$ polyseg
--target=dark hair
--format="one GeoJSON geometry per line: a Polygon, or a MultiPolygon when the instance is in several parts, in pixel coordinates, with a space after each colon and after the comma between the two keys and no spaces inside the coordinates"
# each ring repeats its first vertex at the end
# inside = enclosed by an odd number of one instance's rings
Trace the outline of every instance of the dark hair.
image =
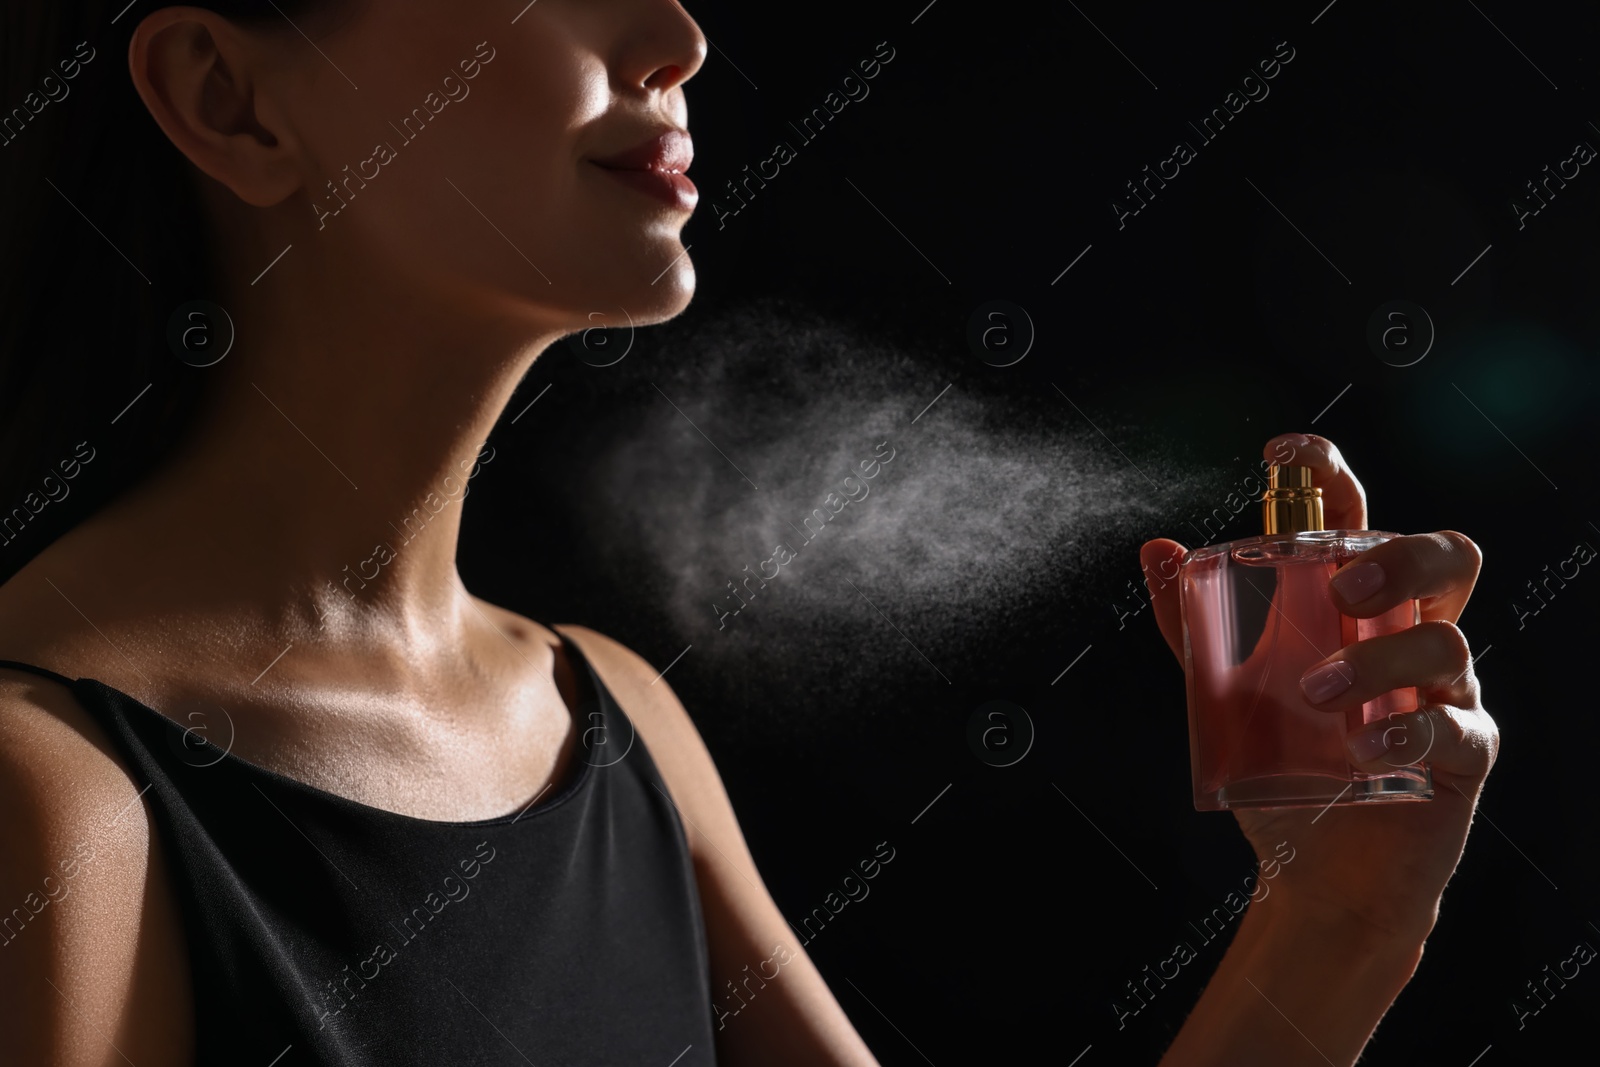
{"type": "MultiPolygon", "coordinates": [[[[0,338],[0,583],[9,578],[39,551],[148,474],[182,442],[199,409],[208,373],[182,363],[167,343],[168,325],[178,307],[195,300],[215,300],[216,261],[189,164],[155,123],[133,86],[126,59],[133,29],[154,9],[135,0],[7,0],[0,9],[0,338]]],[[[273,19],[296,37],[311,15],[343,5],[336,0],[195,0],[195,4],[240,23],[267,27],[273,19]]]]}

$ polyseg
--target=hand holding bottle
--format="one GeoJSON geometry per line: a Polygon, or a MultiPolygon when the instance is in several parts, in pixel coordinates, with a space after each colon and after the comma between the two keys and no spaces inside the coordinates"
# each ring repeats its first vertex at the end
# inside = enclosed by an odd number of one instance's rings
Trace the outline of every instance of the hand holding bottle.
{"type": "MultiPolygon", "coordinates": [[[[1340,1053],[1351,1063],[1389,1003],[1408,979],[1437,917],[1439,899],[1460,858],[1483,782],[1499,751],[1499,730],[1483,706],[1466,639],[1456,625],[1481,569],[1481,552],[1467,536],[1448,531],[1393,538],[1359,554],[1333,574],[1332,600],[1344,615],[1370,620],[1415,597],[1423,620],[1412,628],[1346,645],[1307,672],[1300,683],[1310,705],[1338,716],[1393,690],[1414,686],[1422,709],[1375,723],[1349,737],[1352,766],[1377,773],[1426,760],[1432,770],[1434,798],[1426,802],[1236,809],[1239,823],[1263,864],[1287,841],[1296,858],[1277,872],[1271,895],[1252,905],[1231,951],[1177,1042],[1171,1062],[1233,1062],[1200,1054],[1201,1038],[1241,1056],[1253,1049],[1250,1025],[1230,997],[1266,998],[1318,1048],[1307,1063],[1340,1053]],[[1275,995],[1258,983],[1275,973],[1282,986],[1275,995]]],[[[1293,433],[1269,441],[1264,454],[1274,460],[1286,441],[1322,489],[1328,529],[1365,530],[1368,522],[1364,490],[1331,441],[1293,433]]],[[[1175,655],[1184,659],[1178,583],[1148,581],[1157,625],[1175,655]]],[[[1171,575],[1188,550],[1175,540],[1155,539],[1141,547],[1146,575],[1171,575]]]]}

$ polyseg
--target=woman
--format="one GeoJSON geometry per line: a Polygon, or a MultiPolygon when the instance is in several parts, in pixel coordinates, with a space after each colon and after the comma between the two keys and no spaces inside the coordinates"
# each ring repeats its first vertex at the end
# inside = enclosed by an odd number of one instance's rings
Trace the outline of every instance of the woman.
{"type": "MultiPolygon", "coordinates": [[[[485,443],[531,364],[549,345],[598,321],[663,322],[688,305],[695,273],[678,235],[693,206],[683,86],[705,60],[706,40],[675,0],[513,0],[464,8],[438,0],[222,1],[150,11],[114,2],[7,9],[9,87],[40,86],[6,134],[8,277],[0,369],[9,479],[28,505],[8,535],[44,544],[0,591],[0,908],[0,1028],[17,1064],[456,1063],[875,1064],[761,883],[708,753],[659,671],[623,646],[583,627],[549,628],[471,596],[454,568],[461,499],[494,450],[485,443]]],[[[1479,555],[1464,536],[1399,539],[1369,552],[1388,579],[1354,614],[1420,595],[1431,624],[1344,650],[1356,681],[1330,708],[1399,686],[1424,687],[1438,799],[1393,810],[1251,813],[1240,819],[1264,858],[1287,837],[1298,855],[1242,926],[1166,1063],[1350,1063],[1415,966],[1498,742],[1454,623],[1471,589],[1479,555]]],[[[1329,442],[1299,441],[1340,526],[1365,526],[1363,492],[1329,442]]],[[[1171,583],[1154,591],[1158,623],[1178,649],[1171,583]]],[[[1144,546],[1146,568],[1165,568],[1183,546],[1160,540],[1144,546]]]]}

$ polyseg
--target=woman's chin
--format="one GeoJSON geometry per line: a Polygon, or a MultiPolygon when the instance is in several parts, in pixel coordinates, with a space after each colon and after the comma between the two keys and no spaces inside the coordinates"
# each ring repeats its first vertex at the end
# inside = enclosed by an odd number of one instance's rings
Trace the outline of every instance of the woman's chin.
{"type": "Polygon", "coordinates": [[[686,257],[671,266],[652,284],[646,286],[632,294],[632,303],[623,297],[617,301],[631,318],[633,324],[638,326],[653,325],[675,318],[689,306],[695,293],[696,275],[686,257]]]}
{"type": "Polygon", "coordinates": [[[663,279],[660,287],[644,291],[614,291],[607,296],[597,296],[587,309],[573,308],[566,324],[570,334],[580,334],[587,338],[594,331],[603,331],[605,338],[600,344],[611,345],[621,336],[632,337],[635,330],[669,321],[683,312],[689,305],[693,296],[693,276],[691,271],[686,285],[667,286],[667,279],[663,279]]]}
{"type": "Polygon", "coordinates": [[[562,270],[547,268],[557,283],[552,288],[538,283],[520,285],[512,299],[538,319],[548,324],[553,313],[563,328],[574,330],[634,328],[658,324],[675,318],[688,308],[696,292],[696,272],[685,247],[664,241],[646,251],[636,248],[609,260],[590,258],[588,262],[562,270]]]}

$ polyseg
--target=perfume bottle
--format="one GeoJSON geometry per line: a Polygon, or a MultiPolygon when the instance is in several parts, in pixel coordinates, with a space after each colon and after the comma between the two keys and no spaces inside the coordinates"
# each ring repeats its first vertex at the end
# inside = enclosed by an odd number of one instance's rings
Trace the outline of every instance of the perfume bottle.
{"type": "Polygon", "coordinates": [[[1344,714],[1317,709],[1306,700],[1298,681],[1307,670],[1349,644],[1418,624],[1418,602],[1410,599],[1375,618],[1357,619],[1341,614],[1331,600],[1329,577],[1358,554],[1398,535],[1381,531],[1323,530],[1322,489],[1312,486],[1309,467],[1273,465],[1262,501],[1264,534],[1190,551],[1178,571],[1188,705],[1193,793],[1196,810],[1322,806],[1392,800],[1427,800],[1433,796],[1430,769],[1421,759],[1405,764],[1405,745],[1395,747],[1383,760],[1396,764],[1391,772],[1362,772],[1351,765],[1345,743],[1347,733],[1419,707],[1415,688],[1397,689],[1344,714]]]}

